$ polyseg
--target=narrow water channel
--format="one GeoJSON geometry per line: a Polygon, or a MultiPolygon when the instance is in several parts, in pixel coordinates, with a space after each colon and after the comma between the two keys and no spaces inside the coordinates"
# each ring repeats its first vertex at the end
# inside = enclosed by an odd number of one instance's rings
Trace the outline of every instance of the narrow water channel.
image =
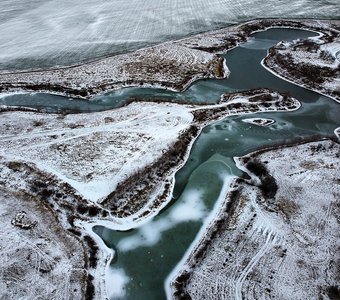
{"type": "Polygon", "coordinates": [[[195,102],[217,102],[222,94],[229,91],[238,91],[252,88],[265,87],[280,91],[287,91],[301,102],[302,106],[297,112],[267,113],[228,117],[205,128],[193,146],[188,162],[177,174],[173,200],[161,213],[140,227],[126,231],[114,231],[99,226],[94,229],[103,239],[107,245],[115,250],[116,254],[111,264],[111,282],[106,282],[115,299],[140,299],[157,300],[166,299],[165,288],[165,280],[183,257],[212,211],[218,198],[226,193],[231,177],[241,175],[233,161],[233,157],[240,156],[273,143],[289,141],[297,137],[319,135],[332,135],[335,128],[340,126],[340,105],[333,100],[287,82],[276,77],[262,67],[260,63],[266,54],[267,49],[281,40],[289,40],[316,35],[311,32],[286,29],[273,29],[253,35],[250,41],[228,52],[225,57],[232,74],[229,79],[219,80],[200,80],[183,93],[175,93],[157,89],[127,88],[98,97],[92,101],[72,100],[62,97],[44,94],[18,95],[0,98],[0,104],[28,106],[43,108],[47,111],[61,111],[66,109],[84,111],[98,111],[120,106],[132,96],[137,96],[142,99],[155,97],[179,101],[188,100],[195,102]],[[254,116],[274,119],[275,123],[267,127],[261,127],[242,122],[242,120],[254,116]]]}
{"type": "Polygon", "coordinates": [[[247,43],[230,51],[225,56],[227,60],[228,66],[231,70],[231,77],[227,79],[213,79],[199,80],[189,87],[186,91],[178,93],[162,89],[150,88],[132,87],[119,89],[94,98],[90,101],[86,100],[69,98],[61,96],[43,93],[17,94],[0,97],[0,105],[23,106],[27,106],[44,110],[48,112],[91,112],[105,110],[120,107],[129,101],[131,97],[137,97],[143,99],[161,98],[168,101],[202,103],[215,103],[220,100],[220,96],[224,93],[260,87],[276,86],[279,91],[291,90],[295,89],[297,95],[304,94],[304,89],[295,88],[290,84],[285,82],[277,78],[262,68],[259,63],[266,54],[267,49],[281,40],[291,40],[316,35],[315,33],[299,30],[277,29],[272,29],[267,31],[255,34],[253,39],[247,43]]]}

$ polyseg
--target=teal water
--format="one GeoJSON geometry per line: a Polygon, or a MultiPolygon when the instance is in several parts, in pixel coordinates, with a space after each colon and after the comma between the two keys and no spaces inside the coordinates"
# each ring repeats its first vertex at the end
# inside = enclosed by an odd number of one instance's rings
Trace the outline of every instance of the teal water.
{"type": "Polygon", "coordinates": [[[140,227],[126,231],[114,231],[99,226],[94,229],[103,239],[107,245],[115,250],[116,254],[110,267],[115,279],[107,283],[110,289],[114,287],[117,299],[166,299],[164,281],[181,259],[196,237],[199,231],[213,209],[218,198],[227,191],[227,183],[232,176],[239,176],[240,172],[236,167],[232,158],[278,142],[287,142],[297,137],[308,137],[316,134],[324,136],[332,135],[335,128],[340,126],[340,105],[331,99],[279,79],[263,68],[260,64],[268,48],[281,40],[288,40],[315,35],[310,32],[297,30],[279,29],[273,29],[253,35],[250,41],[228,52],[225,56],[231,72],[230,78],[221,80],[200,80],[183,93],[176,93],[158,89],[128,88],[113,92],[97,98],[90,102],[43,94],[17,95],[1,98],[0,104],[6,104],[39,107],[51,111],[73,110],[86,111],[103,110],[120,106],[132,96],[137,96],[142,99],[157,97],[179,101],[205,102],[216,103],[222,94],[229,91],[238,91],[253,88],[265,87],[280,91],[288,91],[303,104],[299,111],[279,113],[266,113],[228,117],[204,128],[194,145],[187,163],[176,175],[176,184],[171,203],[156,216],[140,227]],[[261,127],[242,122],[243,119],[256,116],[274,119],[275,123],[267,127],[261,127]]]}

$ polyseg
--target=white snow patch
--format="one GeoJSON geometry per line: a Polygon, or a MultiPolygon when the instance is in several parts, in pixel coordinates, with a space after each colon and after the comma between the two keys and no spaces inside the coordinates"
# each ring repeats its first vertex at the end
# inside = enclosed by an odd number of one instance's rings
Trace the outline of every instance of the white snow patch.
{"type": "Polygon", "coordinates": [[[205,216],[205,207],[201,200],[201,191],[190,189],[192,190],[185,191],[182,196],[183,198],[181,203],[174,208],[171,212],[170,217],[169,215],[170,220],[174,222],[174,224],[180,223],[186,221],[197,221],[201,219],[205,216]]]}
{"type": "Polygon", "coordinates": [[[108,268],[107,271],[106,276],[106,280],[107,292],[110,299],[115,298],[121,298],[125,296],[126,294],[125,287],[128,283],[129,282],[129,278],[126,274],[123,269],[118,269],[108,268]]]}
{"type": "Polygon", "coordinates": [[[184,194],[182,202],[177,207],[172,210],[171,214],[159,220],[153,220],[145,224],[138,229],[136,234],[125,238],[119,241],[117,247],[119,250],[124,252],[134,250],[143,246],[151,246],[157,244],[161,238],[162,233],[174,227],[178,224],[184,222],[202,220],[206,214],[206,209],[201,199],[201,193],[198,191],[189,190],[184,194]]]}
{"type": "Polygon", "coordinates": [[[225,58],[223,61],[223,77],[225,78],[229,77],[230,73],[231,73],[227,65],[226,60],[225,58]]]}

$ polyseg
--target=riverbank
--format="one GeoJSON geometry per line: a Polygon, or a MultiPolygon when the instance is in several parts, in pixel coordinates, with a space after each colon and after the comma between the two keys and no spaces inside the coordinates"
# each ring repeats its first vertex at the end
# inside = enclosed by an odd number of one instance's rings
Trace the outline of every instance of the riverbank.
{"type": "MultiPolygon", "coordinates": [[[[258,111],[285,111],[298,109],[300,103],[296,100],[265,89],[230,95],[217,105],[204,106],[182,105],[170,103],[132,103],[125,107],[105,112],[92,113],[90,120],[88,114],[64,115],[57,115],[34,112],[1,112],[0,131],[2,135],[0,180],[3,188],[17,204],[22,202],[16,193],[28,195],[39,205],[43,205],[50,211],[63,232],[77,241],[85,249],[83,264],[80,268],[87,274],[80,283],[87,288],[88,299],[106,297],[105,279],[107,266],[114,254],[89,230],[95,225],[104,224],[110,228],[125,230],[136,226],[157,214],[171,199],[175,173],[186,161],[193,143],[204,125],[229,115],[252,113],[258,111]]],[[[15,218],[16,212],[9,212],[10,218],[15,218]]],[[[26,277],[19,276],[25,283],[26,277]]],[[[33,238],[32,244],[37,243],[33,238]]]]}
{"type": "Polygon", "coordinates": [[[121,217],[135,214],[148,202],[155,202],[150,200],[151,191],[162,182],[163,189],[170,191],[173,174],[184,162],[193,140],[197,137],[203,126],[218,119],[232,115],[271,111],[290,111],[298,109],[300,105],[298,101],[287,96],[265,89],[261,89],[239,93],[223,95],[221,101],[218,105],[183,105],[159,102],[132,103],[119,109],[91,114],[90,120],[88,114],[76,114],[62,115],[27,112],[2,112],[1,117],[2,146],[1,154],[12,159],[19,158],[35,163],[41,170],[52,173],[71,186],[88,201],[102,205],[113,216],[121,217]],[[141,176],[148,178],[144,184],[137,179],[141,176]],[[154,182],[156,186],[152,187],[150,182],[154,182]],[[15,121],[21,119],[20,124],[15,121]]]}
{"type": "Polygon", "coordinates": [[[223,78],[228,76],[229,72],[224,59],[217,54],[224,53],[241,43],[246,41],[253,33],[275,27],[302,29],[323,32],[333,32],[338,25],[339,21],[264,19],[266,20],[256,20],[241,24],[179,40],[165,43],[126,54],[111,57],[84,64],[61,68],[45,70],[0,74],[0,93],[18,92],[46,92],[71,97],[89,99],[101,94],[124,87],[138,86],[149,87],[159,87],[176,91],[184,91],[193,81],[204,78],[223,78]]]}
{"type": "Polygon", "coordinates": [[[339,238],[338,230],[339,184],[336,180],[340,176],[338,168],[340,144],[335,140],[315,140],[288,146],[284,145],[275,148],[262,150],[237,159],[239,167],[247,173],[247,179],[236,179],[217,217],[210,225],[173,280],[172,285],[173,296],[177,299],[228,299],[259,298],[264,297],[286,299],[297,298],[317,299],[322,296],[332,297],[340,294],[337,284],[338,272],[334,264],[337,257],[333,251],[339,238]]]}
{"type": "Polygon", "coordinates": [[[33,92],[43,92],[78,98],[89,99],[96,95],[103,94],[116,89],[135,86],[144,87],[162,88],[177,91],[183,90],[196,80],[204,78],[224,78],[228,76],[229,71],[223,58],[213,54],[168,42],[161,45],[143,49],[130,53],[107,58],[86,64],[64,68],[41,71],[0,74],[0,93],[24,91],[33,92]]]}

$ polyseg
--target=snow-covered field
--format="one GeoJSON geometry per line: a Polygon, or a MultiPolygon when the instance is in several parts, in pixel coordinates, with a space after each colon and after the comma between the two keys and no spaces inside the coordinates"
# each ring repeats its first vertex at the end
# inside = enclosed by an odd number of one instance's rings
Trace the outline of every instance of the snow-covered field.
{"type": "Polygon", "coordinates": [[[177,290],[177,299],[181,294],[194,299],[336,299],[339,295],[339,272],[338,268],[339,254],[339,211],[340,191],[339,180],[340,172],[339,167],[340,144],[330,140],[323,140],[291,147],[282,148],[248,155],[237,160],[241,168],[248,172],[251,177],[250,182],[238,182],[235,187],[238,192],[228,199],[233,203],[225,202],[218,219],[212,223],[206,234],[198,244],[182,268],[181,274],[173,284],[177,290]],[[276,192],[273,184],[267,189],[272,179],[268,178],[274,178],[278,188],[276,192]],[[261,165],[269,171],[269,176],[262,171],[261,165]],[[250,167],[249,161],[256,162],[256,166],[250,167]],[[248,169],[258,172],[258,177],[248,169]]]}
{"type": "Polygon", "coordinates": [[[55,218],[54,213],[43,204],[24,194],[6,192],[1,186],[0,191],[0,215],[1,221],[0,244],[0,263],[1,267],[0,278],[0,299],[84,299],[85,295],[84,291],[86,276],[85,257],[87,256],[80,242],[74,237],[67,234],[55,218]]]}
{"type": "Polygon", "coordinates": [[[163,1],[153,0],[141,1],[105,0],[101,1],[89,0],[60,1],[44,0],[27,1],[23,0],[5,0],[0,2],[0,63],[1,69],[11,68],[31,68],[61,65],[75,63],[87,59],[125,52],[155,43],[213,29],[224,25],[260,17],[307,17],[320,18],[337,16],[340,9],[339,1],[335,0],[321,1],[306,0],[290,1],[240,0],[236,1],[226,0],[169,0],[163,1]]]}
{"type": "Polygon", "coordinates": [[[88,114],[79,114],[62,116],[58,115],[15,112],[1,113],[0,133],[2,141],[0,151],[1,155],[15,159],[21,159],[35,163],[42,170],[56,174],[59,178],[68,183],[87,199],[95,202],[111,193],[116,188],[117,184],[156,160],[163,154],[178,137],[180,131],[187,129],[194,118],[187,108],[174,104],[134,103],[117,110],[88,114]]]}
{"type": "Polygon", "coordinates": [[[156,103],[134,102],[125,107],[113,110],[88,114],[79,114],[61,115],[27,112],[7,112],[1,113],[0,124],[1,145],[0,154],[12,160],[20,159],[34,163],[42,170],[53,174],[73,187],[84,197],[91,201],[96,202],[108,195],[116,189],[117,184],[127,179],[132,175],[161,158],[163,153],[167,151],[176,141],[181,133],[189,128],[193,124],[207,123],[219,117],[224,117],[228,115],[260,111],[281,111],[297,109],[300,105],[298,101],[290,98],[285,99],[279,94],[262,90],[252,92],[248,97],[241,93],[228,97],[232,98],[218,105],[202,106],[193,106],[165,103],[156,103]]]}
{"type": "Polygon", "coordinates": [[[148,86],[168,88],[174,90],[182,90],[194,80],[199,78],[212,77],[223,78],[230,74],[224,60],[216,55],[169,42],[159,45],[139,50],[129,54],[124,54],[99,60],[89,63],[68,68],[24,73],[0,74],[0,91],[9,84],[14,91],[18,89],[27,87],[27,90],[52,92],[71,96],[90,97],[94,95],[104,93],[125,86],[148,86]]]}

